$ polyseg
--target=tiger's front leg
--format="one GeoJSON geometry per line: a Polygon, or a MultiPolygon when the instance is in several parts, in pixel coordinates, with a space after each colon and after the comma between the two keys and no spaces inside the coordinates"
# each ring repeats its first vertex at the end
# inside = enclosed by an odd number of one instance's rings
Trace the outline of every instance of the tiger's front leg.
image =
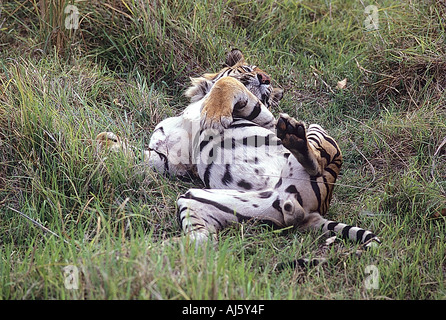
{"type": "Polygon", "coordinates": [[[208,95],[205,99],[201,111],[201,129],[215,129],[222,131],[230,125],[233,121],[233,117],[237,117],[246,119],[258,124],[268,129],[273,129],[275,125],[275,119],[272,114],[259,99],[244,86],[241,82],[234,78],[230,77],[224,77],[217,81],[212,88],[208,95]]]}
{"type": "Polygon", "coordinates": [[[123,152],[126,156],[131,157],[135,157],[131,146],[126,139],[122,139],[118,136],[112,132],[102,132],[97,135],[96,140],[96,146],[98,150],[106,149],[117,152],[123,152]]]}
{"type": "Polygon", "coordinates": [[[233,224],[239,223],[250,220],[261,221],[280,228],[299,225],[305,217],[304,209],[299,204],[293,197],[284,197],[275,190],[271,189],[260,191],[246,192],[234,190],[212,189],[205,190],[201,189],[190,189],[187,193],[179,197],[177,202],[178,208],[178,218],[181,226],[185,234],[200,243],[205,241],[212,235],[233,224]]]}

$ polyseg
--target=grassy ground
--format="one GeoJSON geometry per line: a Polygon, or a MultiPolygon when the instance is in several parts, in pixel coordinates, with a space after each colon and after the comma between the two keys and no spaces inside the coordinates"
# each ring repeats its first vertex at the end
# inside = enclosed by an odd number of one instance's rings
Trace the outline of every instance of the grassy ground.
{"type": "Polygon", "coordinates": [[[0,29],[0,299],[445,299],[446,295],[446,145],[446,108],[445,99],[446,73],[445,30],[446,8],[441,1],[377,1],[378,30],[370,27],[369,3],[354,0],[344,1],[159,1],[115,0],[76,2],[80,23],[78,29],[67,29],[65,23],[75,17],[63,11],[65,1],[9,1],[1,3],[0,29]],[[337,139],[344,154],[344,165],[328,217],[374,230],[384,242],[380,248],[359,254],[357,245],[340,241],[327,248],[318,233],[279,233],[250,223],[221,233],[216,248],[208,247],[196,251],[164,240],[181,235],[175,216],[176,196],[200,182],[173,180],[143,169],[142,164],[118,156],[99,155],[90,141],[101,131],[114,131],[142,147],[147,146],[152,129],[161,119],[179,113],[188,101],[181,94],[187,86],[188,77],[219,69],[226,53],[233,46],[243,50],[248,60],[270,73],[276,85],[285,89],[285,96],[275,114],[286,112],[309,123],[319,122],[337,139]],[[329,263],[307,270],[274,270],[276,263],[302,257],[326,257],[329,263]],[[77,268],[79,289],[71,289],[67,268],[77,268]],[[43,231],[19,213],[25,214],[59,236],[43,231]],[[345,89],[336,88],[338,82],[347,78],[345,89]]]}

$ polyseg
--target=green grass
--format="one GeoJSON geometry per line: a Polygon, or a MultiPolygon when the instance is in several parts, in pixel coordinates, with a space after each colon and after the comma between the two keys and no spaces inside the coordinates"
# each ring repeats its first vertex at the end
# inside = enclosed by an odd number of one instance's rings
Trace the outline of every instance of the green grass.
{"type": "Polygon", "coordinates": [[[384,1],[377,3],[380,29],[368,32],[364,27],[366,3],[359,1],[185,1],[89,1],[77,3],[81,21],[79,30],[64,30],[65,13],[46,1],[10,1],[1,5],[0,25],[0,299],[444,299],[446,295],[446,217],[446,135],[444,23],[446,10],[440,1],[384,1]],[[182,181],[145,170],[140,160],[132,161],[118,154],[99,153],[91,142],[100,131],[113,131],[141,147],[147,147],[153,127],[162,119],[179,113],[188,102],[182,94],[190,77],[218,70],[228,49],[241,48],[248,60],[270,73],[275,84],[285,89],[285,96],[275,114],[286,112],[309,123],[320,123],[335,137],[344,153],[344,164],[328,216],[332,219],[372,229],[384,242],[375,250],[358,253],[358,245],[340,241],[327,248],[319,233],[280,232],[248,223],[222,232],[215,247],[210,246],[196,250],[171,239],[182,235],[175,214],[176,197],[191,187],[203,187],[199,181],[182,181]],[[274,270],[277,263],[300,257],[325,257],[328,263],[308,270],[274,270]],[[65,266],[77,266],[79,273],[79,289],[67,290],[65,266]],[[367,276],[366,266],[377,266],[379,289],[366,289],[367,276]],[[22,212],[59,236],[46,233],[17,212],[22,212]],[[43,21],[40,4],[47,4],[50,15],[43,21]],[[336,83],[347,77],[347,88],[336,90],[336,83]]]}

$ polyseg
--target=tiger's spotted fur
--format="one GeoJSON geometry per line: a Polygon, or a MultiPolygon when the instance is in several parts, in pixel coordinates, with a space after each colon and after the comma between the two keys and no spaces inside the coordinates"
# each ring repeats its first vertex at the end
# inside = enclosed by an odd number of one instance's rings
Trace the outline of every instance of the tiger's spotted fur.
{"type": "MultiPolygon", "coordinates": [[[[227,66],[219,72],[192,79],[192,86],[185,92],[192,102],[180,116],[166,119],[155,127],[148,149],[144,153],[149,166],[161,172],[177,175],[197,174],[208,189],[191,189],[178,198],[178,219],[185,234],[200,243],[229,225],[248,220],[259,220],[281,228],[290,226],[300,229],[319,229],[324,232],[334,232],[345,238],[368,244],[372,240],[379,242],[378,238],[368,230],[325,219],[329,206],[334,186],[342,164],[342,154],[335,140],[316,123],[307,127],[302,123],[283,113],[277,121],[267,107],[276,105],[282,96],[282,90],[272,88],[270,77],[258,67],[246,64],[240,51],[232,50],[226,61],[227,66]]],[[[103,144],[111,144],[111,148],[120,148],[130,153],[128,144],[112,133],[100,133],[97,139],[103,144]]]]}

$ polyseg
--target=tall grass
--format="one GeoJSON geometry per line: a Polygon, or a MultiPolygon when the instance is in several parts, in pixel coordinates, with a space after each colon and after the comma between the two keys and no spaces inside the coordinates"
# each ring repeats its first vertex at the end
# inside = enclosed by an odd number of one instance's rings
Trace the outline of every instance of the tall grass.
{"type": "Polygon", "coordinates": [[[0,19],[0,228],[0,298],[7,299],[325,299],[438,299],[446,297],[445,261],[446,119],[444,84],[444,25],[445,9],[440,1],[384,1],[376,4],[379,10],[379,30],[364,29],[365,3],[358,1],[144,1],[130,0],[72,2],[79,8],[79,30],[64,30],[66,1],[4,1],[0,19]],[[188,101],[181,95],[191,76],[219,70],[228,49],[239,47],[250,62],[269,72],[275,84],[285,89],[284,98],[275,113],[286,112],[309,123],[320,123],[335,137],[344,153],[344,164],[328,217],[372,229],[383,239],[383,246],[370,252],[357,252],[359,246],[341,241],[327,247],[318,233],[280,232],[247,223],[220,233],[218,244],[194,250],[175,238],[181,235],[175,212],[175,198],[190,187],[202,187],[200,181],[169,178],[145,169],[141,160],[98,151],[92,141],[100,131],[113,131],[142,148],[147,146],[153,126],[166,117],[178,114],[188,101]],[[302,257],[325,257],[329,262],[314,269],[275,271],[276,263],[302,257]],[[76,266],[79,273],[79,289],[69,290],[66,285],[65,266],[76,266]],[[367,289],[364,283],[370,264],[379,270],[379,289],[367,289]],[[45,232],[16,211],[20,211],[59,236],[45,232]],[[347,77],[346,88],[337,90],[336,83],[347,77]]]}

